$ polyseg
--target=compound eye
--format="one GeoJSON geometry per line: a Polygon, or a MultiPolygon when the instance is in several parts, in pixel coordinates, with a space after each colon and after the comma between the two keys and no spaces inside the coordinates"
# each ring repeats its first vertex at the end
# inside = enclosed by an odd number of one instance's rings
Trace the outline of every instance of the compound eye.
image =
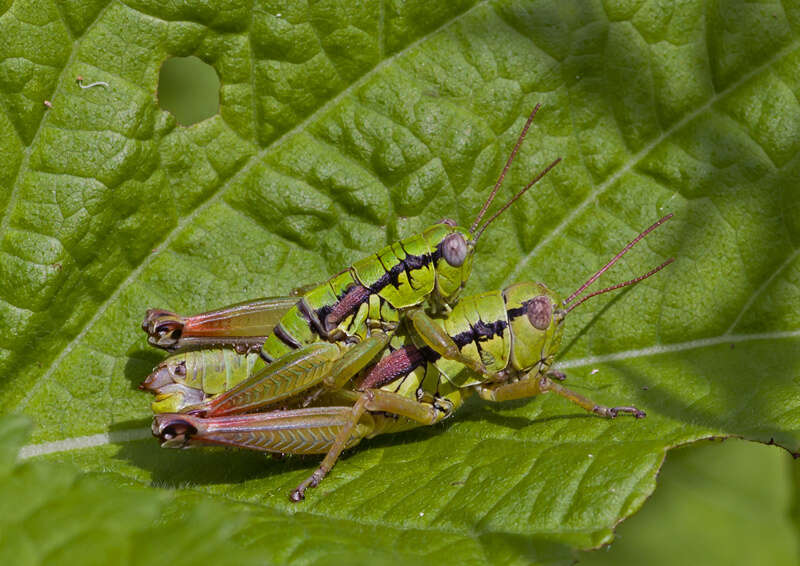
{"type": "Polygon", "coordinates": [[[546,296],[542,295],[536,297],[529,302],[527,308],[527,314],[530,322],[536,329],[545,330],[549,327],[552,319],[552,314],[553,308],[551,300],[546,296]]]}
{"type": "Polygon", "coordinates": [[[448,264],[454,267],[460,267],[464,262],[466,258],[468,250],[467,244],[463,236],[458,233],[452,233],[444,238],[442,245],[442,253],[444,258],[448,264]]]}

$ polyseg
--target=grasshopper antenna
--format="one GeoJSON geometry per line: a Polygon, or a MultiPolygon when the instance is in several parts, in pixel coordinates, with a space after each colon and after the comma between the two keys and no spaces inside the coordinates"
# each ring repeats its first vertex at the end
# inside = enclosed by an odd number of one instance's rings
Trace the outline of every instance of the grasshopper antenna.
{"type": "MultiPolygon", "coordinates": [[[[527,133],[532,122],[542,105],[538,103],[529,116],[517,141],[491,193],[484,204],[470,228],[470,233],[474,233],[492,202],[502,184],[507,173],[527,133]]],[[[537,181],[554,165],[553,163],[545,172],[541,174],[528,186],[510,201],[501,211],[501,212],[537,181]]],[[[484,224],[475,238],[476,241],[480,234],[497,215],[497,214],[484,224]]]]}
{"type": "Polygon", "coordinates": [[[482,208],[470,228],[470,232],[473,233],[492,202],[502,184],[505,176],[511,165],[528,131],[530,126],[538,111],[542,107],[541,103],[537,103],[527,120],[519,137],[491,193],[485,202],[482,208]]]}
{"type": "MultiPolygon", "coordinates": [[[[662,224],[671,218],[674,214],[670,213],[660,219],[641,233],[629,243],[613,258],[604,266],[599,270],[565,300],[561,303],[566,306],[599,278],[603,273],[609,269],[626,253],[643,238],[662,224]]],[[[588,298],[592,296],[631,284],[633,284],[652,275],[674,260],[673,258],[663,264],[659,267],[644,276],[616,286],[605,289],[603,291],[591,294],[569,309],[570,310],[588,298]]]]}
{"type": "Polygon", "coordinates": [[[515,195],[481,226],[474,238],[474,241],[477,241],[481,235],[492,221],[493,221],[500,215],[543,177],[563,159],[559,157],[552,162],[543,170],[527,185],[515,195]]]}
{"type": "Polygon", "coordinates": [[[652,276],[674,261],[674,258],[670,258],[660,265],[645,274],[638,277],[603,289],[589,294],[582,298],[576,303],[571,306],[567,309],[565,314],[577,307],[587,300],[595,296],[637,283],[652,276]]]}

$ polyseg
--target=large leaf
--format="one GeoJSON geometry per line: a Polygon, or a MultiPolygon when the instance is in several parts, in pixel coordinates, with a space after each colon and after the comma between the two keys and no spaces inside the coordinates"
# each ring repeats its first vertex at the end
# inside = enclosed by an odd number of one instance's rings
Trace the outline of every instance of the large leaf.
{"type": "MultiPolygon", "coordinates": [[[[592,547],[611,540],[613,526],[639,508],[652,491],[667,449],[703,438],[733,435],[800,450],[800,257],[799,129],[800,10],[792,4],[710,3],[464,2],[363,3],[197,2],[4,2],[0,19],[0,211],[0,368],[3,411],[26,414],[37,425],[23,455],[51,459],[17,466],[0,489],[23,493],[56,484],[48,497],[88,529],[119,520],[118,538],[180,554],[194,536],[207,539],[216,519],[229,523],[236,546],[276,561],[324,561],[336,548],[366,560],[390,557],[447,562],[552,562],[564,557],[567,546],[592,547]],[[506,182],[506,196],[558,154],[566,160],[485,234],[468,292],[533,278],[568,294],[642,228],[668,211],[677,215],[606,276],[607,281],[633,277],[674,254],[677,263],[639,287],[588,303],[572,313],[561,361],[572,387],[604,403],[633,403],[648,411],[647,420],[603,421],[552,397],[492,406],[473,403],[442,426],[362,443],[302,505],[290,505],[285,494],[314,468],[315,460],[268,461],[254,453],[163,451],[147,435],[149,398],[134,387],[160,357],[147,348],[138,325],[147,306],[195,311],[318,281],[365,255],[446,215],[468,225],[497,175],[527,114],[537,101],[545,104],[506,182]],[[157,106],[158,67],[167,57],[192,54],[212,65],[221,78],[220,115],[186,129],[157,106]],[[92,513],[94,491],[135,510],[123,520],[115,507],[92,513]],[[74,79],[79,75],[111,85],[81,91],[74,79]],[[152,537],[151,517],[164,516],[159,538],[152,537]]],[[[58,551],[37,543],[47,527],[29,517],[22,531],[30,562],[45,562],[58,551]]]]}
{"type": "Polygon", "coordinates": [[[798,564],[800,547],[788,512],[795,492],[791,476],[792,458],[787,454],[762,445],[735,440],[694,445],[670,452],[659,475],[658,488],[635,519],[625,522],[616,533],[613,544],[603,549],[582,554],[579,561],[582,566],[608,566],[641,562],[643,556],[651,566],[667,566],[696,563],[706,566],[726,566],[732,564],[798,564]]]}

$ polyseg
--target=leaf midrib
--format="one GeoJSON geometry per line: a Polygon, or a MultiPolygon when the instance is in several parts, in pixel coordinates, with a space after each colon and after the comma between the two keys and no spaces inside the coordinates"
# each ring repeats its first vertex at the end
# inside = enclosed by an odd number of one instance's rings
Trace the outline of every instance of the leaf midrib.
{"type": "Polygon", "coordinates": [[[765,70],[797,49],[800,41],[795,40],[778,51],[762,64],[754,68],[724,89],[714,94],[700,106],[675,122],[635,154],[629,157],[626,162],[615,171],[605,180],[590,190],[584,200],[569,212],[561,222],[534,246],[532,250],[517,263],[515,268],[506,278],[503,283],[504,287],[516,282],[522,269],[544,248],[569,225],[599,196],[614,185],[618,180],[644,159],[660,144],[711,107],[716,102],[732,93],[749,80],[765,70]]]}

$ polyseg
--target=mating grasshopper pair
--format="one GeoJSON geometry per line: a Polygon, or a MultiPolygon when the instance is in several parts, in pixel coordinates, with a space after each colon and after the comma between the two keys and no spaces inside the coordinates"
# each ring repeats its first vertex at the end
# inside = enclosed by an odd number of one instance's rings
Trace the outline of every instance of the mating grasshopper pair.
{"type": "Polygon", "coordinates": [[[153,432],[168,448],[207,444],[236,446],[277,453],[326,453],[320,467],[291,493],[296,502],[332,468],[342,451],[364,438],[436,423],[454,413],[473,392],[490,401],[524,398],[551,391],[599,415],[612,418],[623,412],[642,418],[645,413],[632,406],[604,407],[558,384],[564,376],[550,369],[559,347],[566,314],[591,296],[639,282],[665,267],[671,259],[642,276],[588,295],[571,306],[567,306],[635,244],[672,215],[664,217],[642,233],[564,302],[541,283],[519,283],[502,290],[457,300],[470,274],[476,243],[487,226],[561,160],[553,162],[481,226],[482,219],[497,192],[538,109],[531,114],[489,198],[468,231],[447,219],[416,235],[393,244],[324,282],[293,297],[258,300],[186,318],[164,311],[149,310],[143,324],[152,344],[169,349],[197,348],[166,359],[142,385],[157,394],[153,432]],[[238,354],[220,347],[234,347],[238,354]]]}

